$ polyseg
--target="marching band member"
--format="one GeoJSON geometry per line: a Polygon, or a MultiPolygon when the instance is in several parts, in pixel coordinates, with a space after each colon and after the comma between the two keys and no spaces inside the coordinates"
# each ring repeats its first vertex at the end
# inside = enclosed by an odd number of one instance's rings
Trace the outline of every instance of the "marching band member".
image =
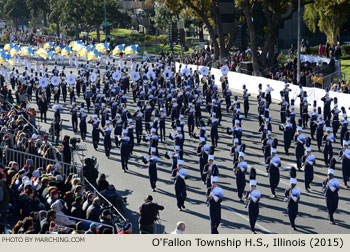
{"type": "Polygon", "coordinates": [[[297,230],[295,226],[295,220],[298,214],[298,206],[300,199],[300,191],[296,186],[297,182],[296,175],[296,169],[293,167],[291,167],[290,176],[290,188],[285,191],[285,195],[284,200],[288,205],[287,210],[288,208],[288,214],[290,222],[291,227],[295,230],[297,230]]]}

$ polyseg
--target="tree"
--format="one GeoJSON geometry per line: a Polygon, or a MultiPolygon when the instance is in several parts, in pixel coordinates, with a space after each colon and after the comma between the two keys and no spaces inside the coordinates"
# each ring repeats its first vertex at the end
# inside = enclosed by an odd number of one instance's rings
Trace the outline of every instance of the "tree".
{"type": "Polygon", "coordinates": [[[59,37],[60,37],[60,21],[62,12],[61,11],[60,5],[62,1],[58,0],[49,0],[49,10],[50,8],[49,19],[50,21],[55,23],[56,25],[56,36],[59,37]]]}
{"type": "Polygon", "coordinates": [[[26,0],[26,6],[27,6],[31,17],[34,18],[38,18],[40,14],[43,16],[44,26],[46,27],[48,26],[47,21],[47,15],[50,11],[49,4],[49,0],[26,0]]]}
{"type": "Polygon", "coordinates": [[[3,12],[5,16],[6,17],[13,20],[16,30],[18,30],[19,20],[22,19],[27,18],[29,13],[28,14],[28,9],[26,5],[26,1],[24,0],[7,0],[5,4],[4,5],[3,12]]]}
{"type": "Polygon", "coordinates": [[[75,1],[67,0],[56,0],[59,1],[59,4],[61,12],[61,21],[64,23],[71,24],[74,26],[75,30],[75,38],[79,40],[80,27],[85,17],[88,6],[87,3],[89,1],[83,0],[73,0],[75,1]]]}
{"type": "Polygon", "coordinates": [[[154,17],[152,17],[152,21],[153,21],[156,28],[162,30],[167,30],[169,22],[174,22],[172,13],[170,12],[169,12],[164,3],[155,3],[154,7],[155,10],[154,17]]]}
{"type": "MultiPolygon", "coordinates": [[[[178,15],[179,14],[184,12],[191,16],[194,16],[205,25],[209,33],[214,49],[215,58],[217,59],[220,57],[222,59],[227,56],[229,51],[233,44],[236,30],[232,30],[230,34],[224,34],[221,16],[221,12],[219,6],[220,0],[156,0],[156,2],[164,3],[167,9],[178,15]]],[[[148,2],[152,2],[152,0],[148,0],[148,2]]]]}
{"type": "MultiPolygon", "coordinates": [[[[102,0],[87,0],[87,7],[85,15],[85,20],[87,24],[92,26],[95,28],[96,32],[97,41],[99,42],[100,40],[100,27],[104,20],[104,1],[102,0]]],[[[121,13],[119,10],[119,6],[115,0],[106,0],[106,17],[109,22],[110,23],[114,24],[123,22],[123,18],[124,18],[126,22],[128,16],[124,14],[126,13],[121,13]]]]}
{"type": "MultiPolygon", "coordinates": [[[[243,11],[248,29],[251,47],[253,70],[255,75],[261,75],[261,72],[267,68],[271,67],[275,62],[274,52],[276,44],[277,34],[280,25],[287,20],[290,19],[297,10],[297,6],[298,0],[236,0],[236,6],[243,11]],[[257,38],[256,25],[253,20],[254,14],[254,4],[261,4],[263,10],[267,25],[265,28],[265,39],[261,55],[258,51],[257,38]]],[[[303,6],[304,5],[314,2],[313,0],[301,0],[303,6]]]]}
{"type": "Polygon", "coordinates": [[[345,0],[318,0],[317,2],[309,4],[305,6],[304,19],[306,23],[309,30],[315,33],[317,28],[327,36],[327,42],[331,44],[336,45],[338,36],[341,28],[345,23],[348,17],[349,17],[350,5],[349,1],[345,0]]]}

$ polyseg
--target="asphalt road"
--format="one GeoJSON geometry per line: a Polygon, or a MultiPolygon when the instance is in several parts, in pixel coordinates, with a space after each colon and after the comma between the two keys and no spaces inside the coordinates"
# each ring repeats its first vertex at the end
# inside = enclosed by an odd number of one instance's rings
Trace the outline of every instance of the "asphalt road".
{"type": "MultiPolygon", "coordinates": [[[[143,203],[146,194],[151,194],[156,202],[166,208],[160,212],[161,224],[165,227],[165,232],[169,233],[174,230],[177,222],[181,220],[186,223],[186,233],[196,234],[201,233],[210,233],[210,225],[208,209],[206,202],[206,187],[200,179],[198,159],[195,154],[198,140],[190,138],[187,133],[185,135],[184,154],[184,166],[188,170],[186,210],[182,212],[177,210],[174,185],[171,179],[171,160],[167,160],[164,156],[165,152],[173,149],[173,141],[169,139],[164,143],[159,143],[160,158],[157,164],[158,173],[157,192],[152,192],[148,176],[148,166],[141,161],[141,157],[147,154],[148,148],[148,143],[135,144],[134,153],[129,162],[129,170],[126,174],[121,170],[120,157],[120,150],[113,144],[110,160],[105,157],[102,137],[98,151],[93,150],[91,135],[92,125],[88,123],[88,131],[87,140],[79,145],[80,149],[85,149],[78,154],[97,157],[100,172],[105,173],[109,182],[113,184],[120,193],[128,198],[126,217],[133,223],[135,233],[138,229],[137,224],[139,206],[143,203]]],[[[291,230],[286,209],[287,204],[283,202],[284,190],[289,187],[289,167],[295,165],[294,145],[292,145],[288,156],[284,154],[283,141],[283,136],[277,128],[280,120],[279,107],[276,100],[270,107],[270,112],[272,116],[273,138],[278,138],[279,144],[277,150],[282,162],[281,179],[277,191],[277,199],[271,196],[268,177],[266,173],[258,128],[256,95],[251,95],[250,100],[250,112],[248,118],[242,121],[243,136],[242,141],[247,145],[245,158],[249,168],[254,167],[257,171],[258,188],[262,194],[262,198],[260,202],[260,213],[255,229],[259,233],[349,233],[350,227],[349,213],[350,209],[349,191],[342,186],[339,194],[340,198],[339,207],[335,215],[336,225],[329,224],[325,201],[321,188],[327,172],[321,153],[317,151],[316,140],[312,144],[313,153],[318,160],[314,170],[315,175],[310,194],[304,190],[304,175],[302,171],[297,173],[298,187],[301,191],[301,199],[299,205],[299,215],[296,221],[298,231],[291,230]]],[[[219,129],[219,143],[215,153],[215,162],[219,168],[219,184],[224,190],[224,199],[222,203],[222,221],[219,229],[219,233],[251,233],[249,226],[247,210],[238,198],[232,160],[230,156],[231,138],[226,132],[226,127],[231,126],[231,114],[226,114],[225,105],[223,101],[223,120],[219,129]]],[[[72,131],[69,99],[64,105],[61,99],[64,108],[61,119],[69,120],[63,124],[63,135],[75,136],[72,131]]],[[[38,122],[43,129],[47,131],[54,115],[50,108],[48,124],[38,122]]],[[[128,110],[134,112],[136,107],[132,101],[132,97],[128,94],[128,110]]],[[[336,177],[342,182],[340,162],[336,164],[336,177]]],[[[168,118],[166,135],[172,132],[168,118]]],[[[206,119],[209,115],[203,106],[203,115],[206,119]]],[[[340,145],[338,141],[335,145],[335,152],[339,151],[340,145]]],[[[242,93],[232,92],[238,96],[242,103],[242,93]]],[[[249,179],[246,175],[247,183],[245,190],[249,190],[249,179]]],[[[309,128],[303,131],[309,136],[309,128]]],[[[71,70],[67,65],[66,73],[71,70]]],[[[297,117],[300,109],[296,108],[297,117]]],[[[75,137],[81,137],[79,132],[75,137]]],[[[81,96],[78,102],[82,101],[81,96]]]]}

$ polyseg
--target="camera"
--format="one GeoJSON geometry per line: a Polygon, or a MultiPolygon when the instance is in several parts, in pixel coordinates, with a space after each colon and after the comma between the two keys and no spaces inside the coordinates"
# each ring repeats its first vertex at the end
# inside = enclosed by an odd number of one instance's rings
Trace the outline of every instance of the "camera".
{"type": "Polygon", "coordinates": [[[75,149],[78,142],[79,144],[81,141],[81,139],[79,138],[74,137],[70,139],[70,144],[72,145],[73,149],[75,149]]]}

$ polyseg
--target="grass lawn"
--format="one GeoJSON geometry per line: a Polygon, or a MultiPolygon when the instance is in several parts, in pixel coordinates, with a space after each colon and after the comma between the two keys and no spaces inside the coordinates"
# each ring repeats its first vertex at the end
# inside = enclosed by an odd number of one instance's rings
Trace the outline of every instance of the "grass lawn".
{"type": "MultiPolygon", "coordinates": [[[[132,34],[140,34],[136,31],[127,29],[112,29],[111,31],[112,39],[116,38],[117,37],[126,37],[132,34]]],[[[100,32],[100,40],[103,41],[105,40],[105,35],[103,31],[101,29],[100,32]]],[[[96,39],[96,31],[89,33],[89,37],[92,38],[96,39]]]]}
{"type": "MultiPolygon", "coordinates": [[[[113,40],[120,38],[124,38],[128,41],[130,41],[130,43],[125,42],[126,46],[130,44],[139,44],[139,54],[144,54],[145,51],[150,54],[158,54],[162,52],[167,53],[171,51],[169,45],[165,45],[159,42],[164,41],[167,37],[167,35],[162,35],[157,37],[149,35],[144,35],[137,32],[137,31],[125,29],[114,29],[111,31],[112,39],[113,40]],[[150,42],[151,44],[147,43],[145,46],[144,42],[150,42]]],[[[181,45],[174,45],[174,54],[181,54],[181,45]]],[[[105,36],[103,31],[100,31],[100,37],[101,41],[105,41],[105,36]]],[[[91,32],[89,35],[90,38],[96,38],[96,32],[91,32]]],[[[189,50],[184,52],[185,54],[193,52],[191,47],[189,50]]]]}
{"type": "Polygon", "coordinates": [[[349,80],[350,78],[350,60],[341,60],[341,67],[342,73],[346,74],[345,75],[345,80],[349,80]]]}
{"type": "MultiPolygon", "coordinates": [[[[139,54],[143,54],[145,50],[146,51],[150,54],[158,54],[162,52],[166,53],[171,51],[169,45],[157,44],[153,45],[148,45],[144,46],[140,45],[139,48],[139,54]]],[[[174,53],[177,54],[181,54],[181,46],[179,45],[174,45],[174,53]]],[[[188,51],[184,51],[185,55],[187,53],[191,53],[192,51],[191,47],[188,51]]]]}

